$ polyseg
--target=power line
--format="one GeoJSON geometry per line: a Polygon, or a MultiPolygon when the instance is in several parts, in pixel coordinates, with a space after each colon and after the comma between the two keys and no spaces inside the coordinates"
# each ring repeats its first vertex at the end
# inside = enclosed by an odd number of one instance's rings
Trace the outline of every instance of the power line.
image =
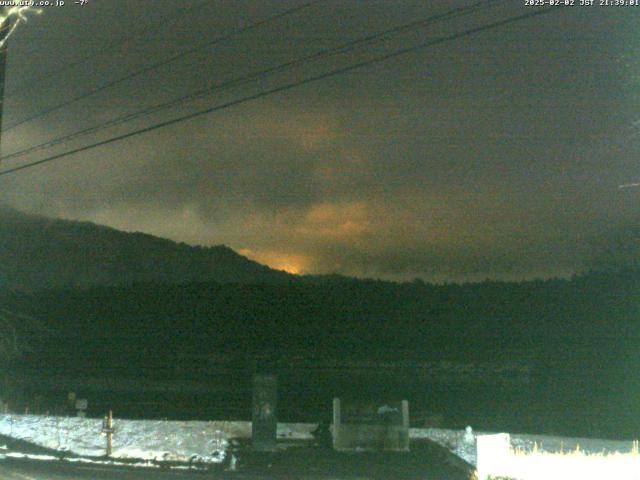
{"type": "Polygon", "coordinates": [[[254,80],[264,79],[273,74],[323,58],[348,52],[360,46],[373,43],[388,38],[392,35],[406,32],[418,28],[424,27],[441,20],[446,20],[470,14],[485,8],[493,3],[499,3],[507,0],[482,0],[468,6],[455,8],[449,11],[388,29],[347,42],[335,47],[327,48],[299,58],[240,77],[212,85],[202,90],[197,91],[167,102],[155,105],[137,112],[133,112],[73,133],[64,135],[30,147],[0,157],[0,162],[54,146],[79,137],[86,135],[148,115],[177,106],[183,103],[210,95],[216,91],[245,84],[254,80]]]}
{"type": "Polygon", "coordinates": [[[364,61],[283,85],[264,91],[189,114],[88,145],[74,149],[0,172],[0,176],[6,175],[47,163],[78,153],[109,144],[176,124],[234,106],[274,94],[290,90],[296,87],[353,71],[360,68],[378,63],[432,46],[451,41],[537,16],[549,13],[558,9],[554,7],[547,7],[542,9],[511,17],[436,39],[414,46],[405,48],[364,61]]]}
{"type": "Polygon", "coordinates": [[[142,68],[117,79],[106,83],[94,89],[32,115],[12,124],[4,129],[5,133],[23,124],[49,114],[85,99],[125,82],[150,72],[203,49],[260,27],[271,22],[287,16],[295,14],[324,0],[312,0],[304,4],[291,8],[285,11],[236,30],[225,35],[219,36],[214,39],[142,68]]]}
{"type": "MultiPolygon", "coordinates": [[[[56,76],[65,71],[91,61],[95,60],[96,57],[109,53],[115,48],[126,43],[133,38],[149,35],[161,29],[165,29],[168,27],[167,23],[164,19],[159,22],[155,22],[132,35],[110,42],[105,43],[102,47],[96,49],[90,53],[73,61],[30,78],[29,83],[31,87],[37,84],[56,76]]],[[[183,19],[185,15],[189,15],[211,1],[212,0],[203,0],[187,8],[181,10],[182,16],[176,16],[172,21],[168,22],[170,26],[178,23],[183,19]]],[[[4,100],[13,96],[22,89],[17,87],[4,95],[4,100]]],[[[0,104],[4,102],[0,99],[0,104]]]]}

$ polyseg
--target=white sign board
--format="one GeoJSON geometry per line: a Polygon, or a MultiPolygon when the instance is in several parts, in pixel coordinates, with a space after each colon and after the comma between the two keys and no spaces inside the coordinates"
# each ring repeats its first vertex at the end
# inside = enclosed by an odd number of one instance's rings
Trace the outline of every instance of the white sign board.
{"type": "Polygon", "coordinates": [[[484,480],[488,479],[490,475],[495,476],[500,476],[507,473],[511,450],[510,435],[505,432],[500,434],[482,435],[477,436],[477,464],[478,480],[484,480]]]}

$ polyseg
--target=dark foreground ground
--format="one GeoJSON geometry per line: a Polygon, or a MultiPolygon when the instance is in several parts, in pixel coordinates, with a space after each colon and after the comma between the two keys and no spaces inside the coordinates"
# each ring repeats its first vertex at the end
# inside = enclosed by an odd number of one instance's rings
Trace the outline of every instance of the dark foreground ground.
{"type": "Polygon", "coordinates": [[[411,479],[436,480],[467,480],[472,478],[472,469],[447,451],[429,441],[417,441],[412,443],[411,451],[406,453],[391,452],[379,453],[370,452],[340,453],[329,449],[305,446],[291,446],[285,450],[274,453],[261,453],[244,450],[237,452],[239,459],[237,471],[229,471],[223,468],[214,468],[207,471],[180,471],[158,468],[99,466],[58,461],[35,461],[23,459],[6,458],[0,461],[0,478],[8,480],[90,480],[97,479],[131,480],[156,479],[234,479],[339,480],[407,480],[411,479]]]}

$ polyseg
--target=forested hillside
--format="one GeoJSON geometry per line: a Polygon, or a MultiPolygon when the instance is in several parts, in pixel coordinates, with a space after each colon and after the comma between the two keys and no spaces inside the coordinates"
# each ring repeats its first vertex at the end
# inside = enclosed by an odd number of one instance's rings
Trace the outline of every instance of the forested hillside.
{"type": "Polygon", "coordinates": [[[290,281],[290,275],[261,265],[242,256],[225,246],[205,247],[192,246],[140,233],[128,233],[86,222],[68,221],[27,214],[6,208],[0,208],[0,279],[6,286],[31,291],[52,288],[84,288],[96,285],[130,285],[137,282],[152,282],[176,284],[207,280],[242,283],[281,283],[290,281]]]}

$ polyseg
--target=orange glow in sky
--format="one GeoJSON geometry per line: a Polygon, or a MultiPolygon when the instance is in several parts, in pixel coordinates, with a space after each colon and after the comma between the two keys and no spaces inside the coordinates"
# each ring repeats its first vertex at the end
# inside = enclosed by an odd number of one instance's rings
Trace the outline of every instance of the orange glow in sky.
{"type": "Polygon", "coordinates": [[[291,274],[301,274],[305,273],[310,262],[308,257],[301,255],[265,250],[260,251],[245,248],[238,250],[240,254],[245,256],[250,259],[274,269],[284,271],[291,274]]]}

